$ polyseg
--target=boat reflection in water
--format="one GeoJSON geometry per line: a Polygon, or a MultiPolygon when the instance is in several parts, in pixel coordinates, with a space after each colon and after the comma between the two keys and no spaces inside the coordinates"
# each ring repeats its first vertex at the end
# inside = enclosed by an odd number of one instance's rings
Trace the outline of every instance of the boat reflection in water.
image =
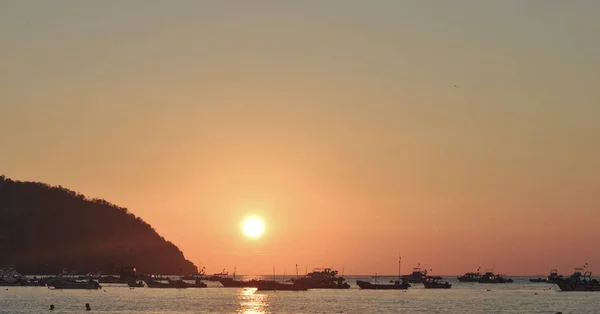
{"type": "Polygon", "coordinates": [[[246,288],[244,289],[240,289],[237,295],[239,306],[237,313],[252,314],[262,314],[267,313],[269,295],[265,294],[255,293],[257,289],[255,288],[246,288]]]}

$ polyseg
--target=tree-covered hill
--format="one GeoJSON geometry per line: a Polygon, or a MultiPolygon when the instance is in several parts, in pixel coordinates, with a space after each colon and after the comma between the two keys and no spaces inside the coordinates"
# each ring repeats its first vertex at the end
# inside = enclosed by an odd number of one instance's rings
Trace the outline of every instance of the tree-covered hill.
{"type": "Polygon", "coordinates": [[[123,208],[101,199],[88,199],[83,195],[61,187],[54,187],[43,183],[15,181],[0,175],[0,265],[13,264],[21,273],[36,274],[55,274],[65,268],[81,273],[101,271],[112,273],[123,266],[132,266],[137,268],[139,272],[157,272],[165,274],[174,274],[196,272],[196,266],[185,258],[182,252],[172,243],[164,239],[148,224],[123,208]]]}

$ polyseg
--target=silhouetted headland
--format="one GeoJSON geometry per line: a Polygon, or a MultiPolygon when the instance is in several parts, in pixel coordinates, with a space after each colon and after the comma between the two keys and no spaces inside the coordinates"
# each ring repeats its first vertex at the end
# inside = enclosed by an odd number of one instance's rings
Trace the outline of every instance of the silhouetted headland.
{"type": "Polygon", "coordinates": [[[79,273],[97,272],[101,271],[109,273],[114,272],[125,266],[135,266],[139,272],[157,272],[167,274],[181,274],[197,272],[197,267],[185,258],[183,254],[176,246],[159,235],[150,225],[123,208],[101,199],[89,199],[83,195],[59,186],[55,187],[43,183],[15,181],[0,175],[0,265],[12,264],[23,274],[58,274],[64,267],[79,273]]]}

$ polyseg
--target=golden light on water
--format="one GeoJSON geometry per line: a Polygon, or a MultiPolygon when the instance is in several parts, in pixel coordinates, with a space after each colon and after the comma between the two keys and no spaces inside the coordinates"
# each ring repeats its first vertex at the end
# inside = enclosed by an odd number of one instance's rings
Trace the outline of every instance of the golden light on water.
{"type": "Polygon", "coordinates": [[[242,226],[242,230],[244,234],[245,235],[250,238],[257,238],[261,236],[264,232],[265,231],[265,227],[264,223],[260,218],[256,217],[248,217],[243,221],[242,226]]]}
{"type": "Polygon", "coordinates": [[[255,294],[257,288],[247,288],[239,291],[238,296],[239,304],[239,308],[238,313],[243,314],[265,314],[268,306],[268,295],[262,294],[255,294]]]}

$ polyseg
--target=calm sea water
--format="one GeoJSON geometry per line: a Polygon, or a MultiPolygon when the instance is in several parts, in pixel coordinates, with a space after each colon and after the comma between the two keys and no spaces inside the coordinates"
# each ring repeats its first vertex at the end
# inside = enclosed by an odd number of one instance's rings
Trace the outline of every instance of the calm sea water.
{"type": "MultiPolygon", "coordinates": [[[[455,279],[448,279],[454,286],[448,290],[437,290],[423,289],[421,285],[415,285],[407,291],[375,291],[361,290],[354,284],[357,279],[369,281],[369,277],[347,277],[348,282],[353,286],[348,290],[326,290],[258,292],[253,289],[222,288],[218,283],[209,283],[209,288],[199,289],[165,289],[131,288],[121,285],[103,285],[103,289],[96,291],[74,290],[55,290],[42,287],[0,287],[0,313],[48,313],[50,304],[54,304],[56,308],[52,313],[84,313],[85,303],[90,303],[93,312],[129,313],[301,313],[555,313],[559,311],[566,313],[600,313],[600,292],[560,292],[557,286],[543,283],[531,283],[525,278],[516,278],[515,283],[505,284],[492,284],[460,283],[455,279]]],[[[383,282],[392,278],[379,277],[378,281],[383,282]]]]}

